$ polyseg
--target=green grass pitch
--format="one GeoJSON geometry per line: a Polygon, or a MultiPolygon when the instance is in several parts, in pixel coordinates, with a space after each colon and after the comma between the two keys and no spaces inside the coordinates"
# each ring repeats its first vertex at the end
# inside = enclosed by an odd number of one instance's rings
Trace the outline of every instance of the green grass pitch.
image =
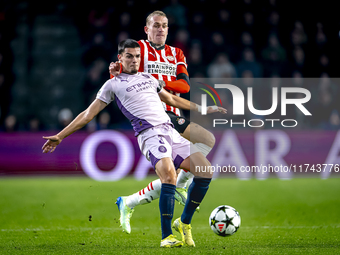
{"type": "MultiPolygon", "coordinates": [[[[123,233],[119,227],[119,213],[114,202],[119,195],[127,195],[146,186],[153,178],[137,181],[129,177],[117,182],[96,182],[85,177],[51,178],[0,178],[0,254],[174,254],[340,254],[340,178],[326,179],[298,179],[286,180],[270,179],[262,181],[254,180],[243,181],[236,179],[220,179],[212,181],[210,189],[201,205],[201,211],[195,214],[192,223],[192,232],[196,244],[195,248],[184,247],[171,249],[159,248],[161,233],[158,200],[150,204],[137,207],[131,221],[133,231],[130,235],[123,233]],[[214,208],[223,204],[233,206],[239,211],[242,221],[241,226],[237,233],[229,237],[219,237],[212,232],[208,224],[209,215],[214,208]]],[[[180,216],[183,207],[176,203],[174,219],[180,216]]]]}

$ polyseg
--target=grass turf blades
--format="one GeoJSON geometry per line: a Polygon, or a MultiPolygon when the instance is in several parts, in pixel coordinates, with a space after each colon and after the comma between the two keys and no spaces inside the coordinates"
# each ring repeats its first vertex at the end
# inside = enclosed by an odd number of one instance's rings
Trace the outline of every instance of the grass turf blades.
{"type": "MultiPolygon", "coordinates": [[[[132,194],[152,180],[151,178],[140,181],[128,178],[115,182],[97,182],[87,178],[0,178],[0,206],[1,210],[0,227],[0,254],[154,254],[172,254],[174,249],[159,249],[161,236],[158,200],[150,204],[137,207],[131,221],[132,230],[130,235],[123,233],[119,227],[119,215],[117,207],[114,203],[118,196],[132,194]]],[[[297,179],[286,181],[275,179],[242,181],[237,179],[219,179],[212,181],[210,188],[201,206],[201,211],[195,214],[192,221],[192,232],[197,248],[184,247],[176,249],[176,254],[222,254],[336,254],[340,251],[340,179],[336,178],[324,180],[318,179],[297,179]],[[240,212],[242,221],[240,229],[233,236],[224,238],[216,235],[211,231],[208,222],[209,215],[214,208],[222,204],[230,205],[240,212]]],[[[176,204],[173,220],[180,216],[184,206],[176,204]]],[[[179,240],[179,233],[174,232],[179,240]]]]}

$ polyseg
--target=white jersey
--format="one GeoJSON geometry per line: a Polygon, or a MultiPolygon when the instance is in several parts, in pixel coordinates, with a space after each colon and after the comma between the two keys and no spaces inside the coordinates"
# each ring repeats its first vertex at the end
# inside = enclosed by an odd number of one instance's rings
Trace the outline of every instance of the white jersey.
{"type": "Polygon", "coordinates": [[[136,136],[146,129],[166,123],[172,125],[169,117],[163,109],[161,101],[158,94],[162,89],[159,84],[159,83],[151,74],[143,73],[138,73],[133,75],[124,73],[122,73],[117,76],[107,81],[99,91],[96,98],[108,104],[114,100],[116,100],[118,107],[122,112],[130,121],[133,127],[136,136]]]}

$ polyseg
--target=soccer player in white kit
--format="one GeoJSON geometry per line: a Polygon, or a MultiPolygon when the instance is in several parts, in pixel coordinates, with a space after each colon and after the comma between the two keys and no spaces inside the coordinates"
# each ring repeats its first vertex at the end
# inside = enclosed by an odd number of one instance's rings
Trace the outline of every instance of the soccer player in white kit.
{"type": "MultiPolygon", "coordinates": [[[[147,18],[144,30],[147,35],[147,40],[139,40],[138,42],[141,48],[141,60],[139,72],[146,72],[150,74],[158,80],[164,81],[165,85],[164,89],[175,95],[180,96],[180,93],[187,93],[190,89],[189,75],[187,71],[187,66],[186,59],[181,49],[165,44],[168,33],[168,20],[165,13],[158,11],[153,11],[147,18]]],[[[199,149],[206,157],[214,145],[215,139],[212,133],[200,126],[181,116],[180,115],[180,110],[163,102],[163,107],[169,116],[176,130],[185,138],[193,142],[198,149],[199,149]]],[[[161,183],[160,178],[151,182],[144,188],[128,196],[119,196],[116,202],[120,212],[120,223],[123,230],[128,234],[131,232],[130,219],[136,206],[146,204],[151,202],[160,196],[161,183]]],[[[181,205],[185,205],[187,193],[185,187],[189,187],[193,177],[191,173],[183,170],[179,172],[176,187],[175,198],[181,205]]],[[[109,68],[111,77],[116,76],[120,73],[121,69],[120,65],[117,61],[116,63],[111,63],[109,68]]]]}
{"type": "MultiPolygon", "coordinates": [[[[95,100],[86,110],[81,113],[66,127],[56,135],[42,138],[47,140],[42,148],[44,153],[53,152],[62,140],[87,124],[112,101],[116,100],[119,107],[125,116],[130,120],[138,140],[139,146],[142,152],[151,162],[162,183],[159,201],[162,234],[161,247],[179,247],[185,244],[189,246],[195,246],[191,233],[191,220],[196,208],[202,201],[208,189],[212,176],[212,172],[194,172],[195,166],[210,167],[210,162],[189,141],[185,139],[174,129],[169,117],[161,107],[162,101],[175,107],[188,110],[199,110],[199,106],[182,98],[172,95],[163,89],[164,83],[157,80],[148,73],[138,73],[140,61],[140,46],[135,40],[127,39],[118,45],[119,58],[123,67],[123,72],[113,79],[108,80],[99,91],[95,100]],[[182,241],[177,240],[172,233],[171,224],[174,208],[174,198],[177,176],[175,170],[179,167],[192,172],[195,176],[193,181],[188,190],[188,197],[181,217],[175,220],[174,224],[177,231],[181,233],[182,241]]],[[[208,107],[208,112],[226,112],[225,108],[217,107],[208,107]]]]}

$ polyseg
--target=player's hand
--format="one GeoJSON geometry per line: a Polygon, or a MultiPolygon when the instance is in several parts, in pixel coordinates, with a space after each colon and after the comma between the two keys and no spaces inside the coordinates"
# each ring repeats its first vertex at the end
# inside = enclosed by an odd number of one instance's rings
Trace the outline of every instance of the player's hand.
{"type": "Polygon", "coordinates": [[[57,135],[53,135],[55,136],[43,136],[43,138],[47,140],[43,146],[42,148],[43,152],[44,153],[48,153],[48,152],[52,153],[61,142],[63,140],[57,135]]]}
{"type": "Polygon", "coordinates": [[[208,114],[218,112],[225,114],[227,113],[227,109],[226,109],[222,107],[216,106],[217,105],[213,106],[208,106],[207,108],[207,112],[208,114]]]}
{"type": "Polygon", "coordinates": [[[110,74],[116,77],[116,76],[120,74],[120,70],[121,66],[119,61],[115,61],[117,62],[111,62],[109,66],[109,70],[110,74]]]}
{"type": "Polygon", "coordinates": [[[160,88],[164,88],[166,85],[166,83],[162,80],[158,80],[160,87],[160,88]]]}

